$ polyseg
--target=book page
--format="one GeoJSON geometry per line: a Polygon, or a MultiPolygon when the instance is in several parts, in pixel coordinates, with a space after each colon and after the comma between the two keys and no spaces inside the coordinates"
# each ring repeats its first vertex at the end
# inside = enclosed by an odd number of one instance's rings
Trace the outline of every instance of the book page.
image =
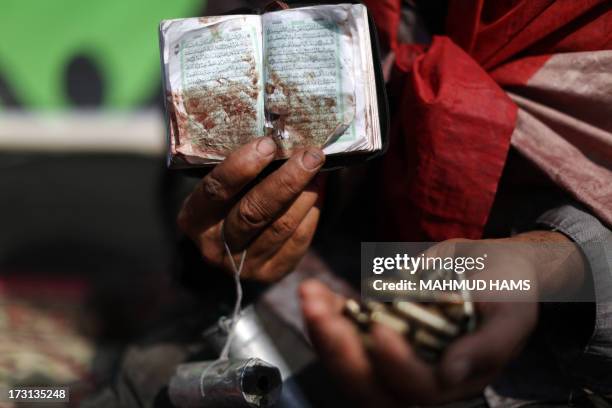
{"type": "Polygon", "coordinates": [[[170,42],[166,48],[172,53],[167,72],[172,91],[169,96],[176,124],[173,141],[175,153],[218,160],[255,137],[263,135],[263,81],[261,77],[261,21],[259,16],[221,16],[196,19],[176,20],[182,27],[173,27],[179,35],[168,35],[170,42]]]}
{"type": "Polygon", "coordinates": [[[281,11],[264,14],[262,18],[264,37],[264,58],[266,133],[275,137],[286,157],[293,149],[305,146],[325,147],[345,132],[355,117],[355,99],[353,59],[354,55],[350,28],[347,22],[347,13],[344,9],[332,6],[316,7],[281,11]]]}
{"type": "Polygon", "coordinates": [[[370,143],[369,138],[372,132],[371,119],[369,109],[370,104],[375,101],[375,80],[368,75],[368,69],[373,61],[367,59],[367,55],[370,45],[369,39],[370,35],[367,19],[367,8],[360,4],[340,4],[333,7],[345,9],[347,16],[347,21],[350,28],[353,42],[353,51],[356,113],[353,121],[346,131],[331,144],[324,148],[325,154],[334,154],[370,150],[370,143]],[[374,94],[371,93],[370,86],[374,87],[374,94]]]}

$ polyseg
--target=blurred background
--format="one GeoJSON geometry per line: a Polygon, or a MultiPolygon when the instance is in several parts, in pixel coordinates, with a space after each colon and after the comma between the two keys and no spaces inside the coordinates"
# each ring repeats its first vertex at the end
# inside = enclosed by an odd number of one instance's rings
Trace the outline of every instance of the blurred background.
{"type": "Polygon", "coordinates": [[[116,0],[94,1],[71,0],[39,1],[3,0],[0,4],[0,208],[0,385],[57,383],[73,385],[73,394],[86,394],[104,379],[119,359],[124,345],[181,307],[190,307],[190,298],[172,283],[177,248],[174,218],[177,206],[194,181],[164,170],[165,132],[162,107],[157,27],[161,19],[220,14],[239,7],[260,5],[258,1],[152,0],[116,0]]]}

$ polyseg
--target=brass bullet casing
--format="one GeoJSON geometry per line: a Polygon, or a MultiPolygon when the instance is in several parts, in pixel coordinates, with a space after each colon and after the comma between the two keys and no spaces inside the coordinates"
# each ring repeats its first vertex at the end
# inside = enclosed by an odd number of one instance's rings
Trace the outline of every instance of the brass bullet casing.
{"type": "Polygon", "coordinates": [[[438,306],[445,315],[455,323],[460,323],[464,320],[466,316],[465,309],[465,304],[458,302],[449,303],[439,304],[438,306]]]}
{"type": "Polygon", "coordinates": [[[383,303],[371,300],[367,300],[366,302],[365,300],[365,305],[369,310],[373,312],[376,311],[385,311],[388,307],[383,303]]]}
{"type": "Polygon", "coordinates": [[[454,324],[445,316],[413,302],[403,301],[397,301],[393,303],[394,310],[408,319],[417,321],[419,324],[439,333],[451,337],[456,337],[459,333],[459,327],[454,324]]]}
{"type": "Polygon", "coordinates": [[[449,297],[435,303],[420,303],[408,301],[396,301],[390,304],[367,300],[361,303],[353,299],[348,299],[345,304],[344,313],[358,328],[363,342],[366,347],[371,346],[371,338],[369,334],[373,324],[382,324],[406,338],[418,355],[424,360],[433,364],[438,361],[450,343],[462,335],[475,329],[476,319],[473,304],[467,299],[463,301],[455,296],[449,297]]]}
{"type": "Polygon", "coordinates": [[[447,347],[450,342],[446,340],[436,336],[430,333],[426,330],[422,328],[415,329],[413,336],[413,341],[418,347],[422,347],[438,351],[443,351],[447,347]]]}
{"type": "Polygon", "coordinates": [[[371,318],[372,322],[379,323],[388,327],[396,332],[401,335],[405,335],[408,334],[410,327],[406,320],[387,312],[378,310],[371,313],[371,318]]]}
{"type": "Polygon", "coordinates": [[[344,312],[345,316],[349,317],[358,327],[364,329],[368,327],[371,322],[370,315],[363,310],[360,304],[356,301],[352,299],[347,299],[344,306],[344,312]]]}

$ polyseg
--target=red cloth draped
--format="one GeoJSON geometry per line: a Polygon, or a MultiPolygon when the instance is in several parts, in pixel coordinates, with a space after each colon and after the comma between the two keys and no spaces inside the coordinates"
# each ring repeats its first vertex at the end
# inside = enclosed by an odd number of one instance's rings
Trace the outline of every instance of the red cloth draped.
{"type": "Polygon", "coordinates": [[[382,186],[385,239],[398,240],[441,240],[455,237],[480,238],[492,205],[514,131],[518,108],[501,87],[525,84],[554,53],[603,49],[609,49],[612,41],[612,15],[609,2],[589,0],[558,1],[548,0],[450,0],[446,27],[448,36],[435,37],[429,46],[399,43],[397,35],[400,22],[401,0],[371,0],[365,2],[376,21],[382,45],[395,53],[398,76],[390,86],[392,90],[401,90],[399,95],[391,96],[391,145],[383,161],[383,179],[388,181],[382,186]]]}

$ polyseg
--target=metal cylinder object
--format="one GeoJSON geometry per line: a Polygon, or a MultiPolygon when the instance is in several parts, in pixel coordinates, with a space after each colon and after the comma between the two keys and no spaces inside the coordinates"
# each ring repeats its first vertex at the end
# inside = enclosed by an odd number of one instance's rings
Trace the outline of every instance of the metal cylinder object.
{"type": "MultiPolygon", "coordinates": [[[[257,357],[278,368],[283,381],[281,397],[277,405],[282,408],[310,408],[311,406],[299,386],[294,379],[294,375],[299,372],[315,359],[315,355],[303,339],[291,328],[284,323],[267,307],[261,303],[257,305],[249,305],[242,310],[234,328],[234,336],[229,351],[230,358],[237,359],[247,359],[253,357],[257,357]]],[[[204,341],[219,353],[227,338],[230,322],[222,320],[204,332],[204,341]]]]}
{"type": "MultiPolygon", "coordinates": [[[[266,330],[264,324],[252,305],[242,310],[234,327],[234,336],[229,351],[229,357],[237,359],[247,359],[253,357],[259,358],[279,368],[283,380],[291,372],[266,330]]],[[[231,322],[229,319],[222,319],[216,324],[208,328],[203,334],[204,339],[217,353],[221,351],[227,339],[231,322]]]]}
{"type": "Polygon", "coordinates": [[[258,358],[251,358],[247,359],[235,359],[187,363],[179,365],[175,374],[170,381],[168,391],[171,402],[177,407],[184,408],[200,407],[205,408],[210,407],[263,408],[273,406],[280,397],[282,384],[281,375],[279,369],[258,358]]]}

